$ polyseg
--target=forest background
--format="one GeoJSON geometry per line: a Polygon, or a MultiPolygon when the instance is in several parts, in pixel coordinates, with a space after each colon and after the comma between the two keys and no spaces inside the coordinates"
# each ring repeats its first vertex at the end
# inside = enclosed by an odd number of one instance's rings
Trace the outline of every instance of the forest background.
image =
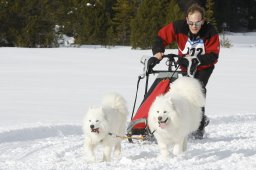
{"type": "Polygon", "coordinates": [[[256,30],[256,0],[185,0],[64,0],[21,0],[0,0],[0,46],[25,47],[58,47],[62,45],[64,36],[73,37],[75,45],[95,45],[112,46],[121,45],[139,49],[150,49],[157,33],[160,28],[170,22],[185,17],[184,13],[190,4],[197,3],[206,8],[206,19],[215,26],[221,34],[226,31],[235,32],[247,32],[256,30]]]}

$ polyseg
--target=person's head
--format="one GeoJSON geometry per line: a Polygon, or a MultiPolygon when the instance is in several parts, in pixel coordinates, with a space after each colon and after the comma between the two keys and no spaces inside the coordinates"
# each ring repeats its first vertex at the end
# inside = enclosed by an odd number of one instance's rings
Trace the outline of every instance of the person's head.
{"type": "Polygon", "coordinates": [[[201,27],[204,23],[205,22],[204,18],[205,12],[204,8],[203,8],[197,4],[192,4],[187,11],[187,13],[186,17],[187,23],[189,26],[189,28],[192,34],[196,34],[200,31],[201,27]]]}

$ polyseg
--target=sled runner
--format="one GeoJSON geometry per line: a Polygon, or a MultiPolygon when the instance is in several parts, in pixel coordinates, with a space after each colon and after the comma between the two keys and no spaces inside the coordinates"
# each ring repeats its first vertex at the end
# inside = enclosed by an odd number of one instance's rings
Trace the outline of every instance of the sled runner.
{"type": "MultiPolygon", "coordinates": [[[[188,67],[187,71],[181,70],[177,62],[178,55],[173,54],[163,55],[163,58],[167,58],[166,64],[168,68],[165,70],[153,70],[154,66],[159,63],[159,60],[154,57],[142,57],[141,62],[144,65],[143,72],[138,78],[137,87],[134,104],[130,122],[127,129],[127,136],[140,135],[144,136],[144,139],[149,140],[154,140],[153,133],[149,129],[147,125],[147,119],[149,110],[151,105],[154,101],[157,96],[166,93],[170,88],[170,83],[176,80],[180,76],[185,74],[189,76],[189,77],[193,77],[196,70],[192,65],[192,60],[196,57],[186,57],[188,60],[188,67]],[[140,105],[135,114],[134,114],[139,86],[140,80],[146,78],[145,83],[145,87],[144,98],[140,105]],[[150,75],[157,75],[157,77],[151,86],[148,91],[148,84],[150,75]]],[[[132,138],[128,138],[129,141],[132,142],[132,138]]]]}

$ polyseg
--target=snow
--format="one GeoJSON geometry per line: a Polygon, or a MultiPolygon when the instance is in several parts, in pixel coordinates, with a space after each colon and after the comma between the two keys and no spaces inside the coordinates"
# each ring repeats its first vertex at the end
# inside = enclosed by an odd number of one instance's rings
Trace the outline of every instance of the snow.
{"type": "Polygon", "coordinates": [[[223,38],[223,36],[227,38],[228,38],[229,41],[230,39],[231,44],[235,47],[256,47],[256,36],[255,38],[256,32],[250,32],[240,33],[224,32],[224,34],[221,34],[221,38],[223,38]]]}
{"type": "MultiPolygon", "coordinates": [[[[143,55],[151,56],[151,50],[133,50],[129,47],[103,48],[99,46],[84,46],[80,48],[59,48],[43,49],[21,48],[0,48],[0,169],[7,170],[31,169],[36,170],[55,169],[62,170],[97,169],[130,170],[147,169],[151,170],[166,169],[244,169],[251,170],[256,168],[256,109],[254,96],[256,92],[255,66],[256,60],[255,56],[256,50],[256,33],[229,33],[225,35],[232,41],[233,47],[228,49],[222,47],[219,61],[216,66],[208,85],[206,113],[212,121],[206,129],[207,137],[202,140],[189,140],[188,149],[185,153],[177,157],[171,154],[170,159],[166,162],[157,159],[159,152],[156,144],[144,141],[136,141],[132,144],[125,140],[122,143],[122,155],[120,159],[115,159],[110,162],[103,162],[87,164],[85,160],[86,156],[83,145],[84,136],[82,132],[82,120],[89,106],[99,105],[103,94],[114,91],[122,94],[126,99],[131,113],[134,100],[138,75],[142,73],[142,65],[138,62],[143,55]]],[[[143,87],[143,80],[140,86],[138,102],[142,101],[143,87]]],[[[95,154],[101,159],[100,147],[95,154]]],[[[176,50],[167,50],[167,53],[172,52],[176,54],[176,50]]],[[[164,67],[163,61],[158,67],[164,67]]]]}

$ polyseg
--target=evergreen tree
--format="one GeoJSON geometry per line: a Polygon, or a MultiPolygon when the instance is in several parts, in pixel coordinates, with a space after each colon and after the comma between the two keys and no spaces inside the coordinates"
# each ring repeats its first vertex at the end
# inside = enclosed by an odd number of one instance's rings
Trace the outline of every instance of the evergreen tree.
{"type": "Polygon", "coordinates": [[[69,36],[73,36],[73,30],[72,23],[74,23],[73,17],[72,15],[74,7],[73,2],[72,0],[64,0],[66,1],[58,0],[53,0],[55,1],[51,1],[51,5],[49,11],[53,11],[51,16],[53,21],[58,28],[56,31],[57,37],[62,35],[65,34],[69,36]]]}
{"type": "Polygon", "coordinates": [[[25,27],[23,27],[21,31],[21,35],[17,37],[17,45],[21,46],[32,47],[53,47],[57,46],[57,43],[55,37],[55,29],[54,31],[55,24],[53,12],[53,10],[51,7],[52,3],[46,0],[32,1],[27,0],[25,4],[25,7],[23,7],[24,12],[23,13],[25,17],[26,15],[25,27]]]}
{"type": "MultiPolygon", "coordinates": [[[[167,10],[166,23],[167,24],[176,20],[183,19],[185,18],[184,12],[181,10],[177,2],[177,0],[171,0],[167,8],[167,10]]],[[[173,44],[170,45],[170,48],[177,48],[177,45],[173,43],[173,44]]]]}
{"type": "Polygon", "coordinates": [[[0,1],[0,26],[0,46],[15,46],[15,36],[16,36],[18,31],[17,30],[16,28],[18,28],[20,24],[19,20],[18,13],[16,13],[11,9],[16,2],[13,2],[13,4],[11,4],[7,1],[0,1]]]}
{"type": "Polygon", "coordinates": [[[206,1],[205,10],[206,8],[205,12],[205,16],[206,20],[216,27],[217,27],[217,23],[214,16],[214,1],[212,0],[208,0],[206,1]]]}
{"type": "Polygon", "coordinates": [[[51,4],[46,0],[42,0],[34,1],[28,0],[20,1],[16,0],[11,3],[7,2],[4,6],[1,2],[1,7],[6,14],[2,16],[2,12],[0,16],[0,21],[5,27],[1,31],[1,36],[3,40],[16,46],[25,47],[48,47],[57,46],[54,32],[54,28],[55,24],[52,15],[54,13],[50,10],[51,4]]]}
{"type": "Polygon", "coordinates": [[[171,0],[169,4],[167,9],[166,24],[170,22],[172,22],[176,20],[183,19],[184,19],[185,16],[183,11],[180,8],[177,2],[177,0],[171,0]]]}
{"type": "Polygon", "coordinates": [[[131,44],[133,48],[137,48],[146,49],[151,48],[154,40],[156,36],[159,29],[163,26],[166,16],[165,11],[166,13],[166,6],[168,5],[168,1],[166,0],[159,1],[155,0],[143,0],[140,5],[138,9],[137,13],[134,19],[132,20],[131,25],[131,44]]]}
{"type": "Polygon", "coordinates": [[[115,33],[113,27],[114,26],[110,26],[107,31],[106,34],[106,45],[109,46],[113,46],[117,44],[115,38],[115,33]]]}
{"type": "Polygon", "coordinates": [[[135,2],[134,0],[117,0],[113,7],[113,11],[115,12],[115,15],[113,19],[113,25],[115,26],[116,38],[117,43],[124,45],[126,45],[130,44],[130,29],[131,31],[130,25],[131,19],[134,18],[134,14],[135,2]]]}
{"type": "Polygon", "coordinates": [[[66,1],[58,0],[51,1],[47,0],[39,0],[35,1],[31,0],[0,0],[0,46],[42,47],[53,47],[58,46],[57,41],[58,37],[62,34],[75,37],[76,43],[81,44],[91,44],[112,45],[119,44],[126,45],[131,44],[133,48],[141,48],[143,49],[150,48],[160,28],[170,22],[184,17],[181,13],[180,9],[177,4],[182,7],[183,11],[192,3],[196,2],[206,7],[206,17],[209,22],[216,26],[215,16],[219,24],[217,28],[221,29],[221,25],[225,22],[229,31],[247,31],[256,29],[255,4],[254,0],[246,0],[242,1],[238,0],[200,0],[142,0],[64,0],[66,1]],[[58,25],[60,29],[56,33],[55,25],[58,25]]]}
{"type": "Polygon", "coordinates": [[[151,48],[151,47],[160,28],[172,21],[183,18],[184,16],[178,5],[177,0],[168,0],[156,1],[145,0],[143,1],[142,1],[138,9],[137,15],[136,15],[135,19],[132,20],[132,30],[131,43],[133,48],[139,48],[137,47],[144,49],[151,48]]]}
{"type": "Polygon", "coordinates": [[[106,18],[107,18],[106,22],[106,26],[105,37],[106,35],[104,42],[103,46],[104,45],[108,45],[111,46],[116,45],[115,31],[113,22],[114,14],[113,7],[116,2],[116,0],[106,0],[105,3],[106,18]]]}
{"type": "Polygon", "coordinates": [[[251,1],[253,0],[249,1],[248,6],[248,20],[249,18],[248,25],[248,29],[251,31],[256,30],[256,1],[251,1]]]}
{"type": "Polygon", "coordinates": [[[76,1],[75,5],[76,5],[75,9],[74,14],[72,14],[75,21],[73,26],[75,31],[74,32],[76,40],[76,43],[81,44],[96,44],[107,45],[107,43],[111,40],[106,36],[112,31],[107,29],[112,29],[111,26],[111,20],[112,10],[111,6],[113,5],[114,0],[79,0],[74,0],[76,1]]]}
{"type": "Polygon", "coordinates": [[[103,5],[99,3],[96,3],[92,6],[88,6],[85,12],[86,19],[84,16],[83,19],[84,23],[85,24],[81,25],[80,33],[83,34],[84,31],[84,36],[82,37],[77,37],[82,40],[84,40],[80,43],[97,44],[105,44],[106,33],[107,29],[108,20],[106,10],[105,12],[104,7],[103,5]]]}

